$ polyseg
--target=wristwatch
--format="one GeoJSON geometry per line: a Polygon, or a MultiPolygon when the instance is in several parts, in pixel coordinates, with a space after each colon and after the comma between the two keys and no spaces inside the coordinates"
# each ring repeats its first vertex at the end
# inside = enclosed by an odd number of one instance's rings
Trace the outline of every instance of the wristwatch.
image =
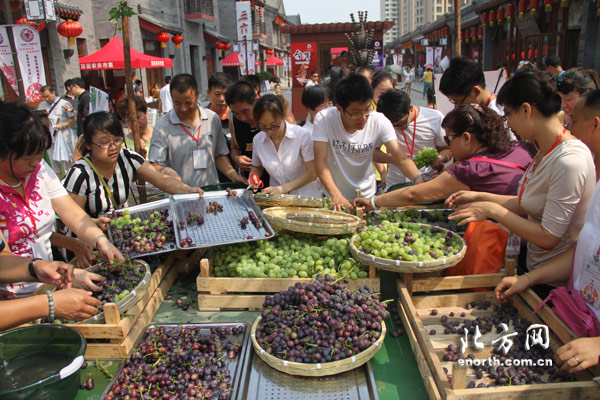
{"type": "Polygon", "coordinates": [[[37,280],[39,280],[34,268],[34,263],[39,260],[43,260],[40,258],[34,258],[30,260],[28,264],[29,275],[37,280]]]}

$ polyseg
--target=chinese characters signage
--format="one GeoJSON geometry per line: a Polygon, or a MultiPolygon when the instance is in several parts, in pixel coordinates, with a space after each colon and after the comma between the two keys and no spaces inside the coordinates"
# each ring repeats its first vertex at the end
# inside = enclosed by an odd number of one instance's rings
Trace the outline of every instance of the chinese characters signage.
{"type": "Polygon", "coordinates": [[[245,40],[251,42],[252,40],[252,23],[251,6],[250,1],[240,1],[236,3],[236,13],[237,33],[238,41],[241,42],[245,40]]]}
{"type": "Polygon", "coordinates": [[[39,20],[55,21],[56,19],[54,3],[54,0],[24,0],[25,6],[27,19],[32,21],[39,20]]]}
{"type": "Polygon", "coordinates": [[[294,77],[293,82],[293,87],[304,87],[309,80],[310,72],[316,69],[317,60],[316,59],[316,42],[303,42],[299,43],[291,43],[291,64],[292,72],[294,77]]]}
{"type": "MultiPolygon", "coordinates": [[[[539,345],[546,349],[548,348],[550,343],[549,334],[549,330],[546,325],[538,324],[531,324],[526,331],[526,335],[525,350],[529,351],[531,347],[535,345],[539,345]]],[[[492,345],[499,343],[497,347],[506,355],[514,343],[512,339],[513,337],[517,336],[518,332],[509,333],[509,328],[504,322],[500,325],[502,329],[501,336],[491,342],[492,345]]],[[[475,331],[473,335],[473,347],[478,350],[484,349],[484,344],[478,341],[482,336],[479,329],[479,326],[475,326],[475,331]]],[[[460,338],[461,346],[461,353],[465,352],[468,346],[468,331],[465,327],[464,332],[464,337],[460,338]]]]}

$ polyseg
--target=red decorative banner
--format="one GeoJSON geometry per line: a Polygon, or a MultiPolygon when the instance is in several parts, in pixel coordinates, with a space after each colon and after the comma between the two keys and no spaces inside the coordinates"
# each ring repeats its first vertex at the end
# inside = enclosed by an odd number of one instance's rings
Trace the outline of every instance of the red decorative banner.
{"type": "Polygon", "coordinates": [[[293,87],[304,87],[309,80],[311,71],[316,70],[317,61],[316,42],[302,42],[300,43],[291,43],[291,56],[293,80],[293,87]]]}

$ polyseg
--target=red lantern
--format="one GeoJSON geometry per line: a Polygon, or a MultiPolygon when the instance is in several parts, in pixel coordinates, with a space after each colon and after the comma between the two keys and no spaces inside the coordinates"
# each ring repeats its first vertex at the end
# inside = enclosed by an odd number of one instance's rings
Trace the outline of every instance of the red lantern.
{"type": "Polygon", "coordinates": [[[23,24],[32,25],[36,25],[36,29],[40,32],[45,28],[45,24],[43,21],[38,23],[33,21],[29,21],[26,17],[22,17],[16,21],[16,24],[23,24]]]}
{"type": "Polygon", "coordinates": [[[539,0],[530,0],[530,5],[531,13],[534,17],[536,14],[537,10],[539,6],[539,0]]]}
{"type": "Polygon", "coordinates": [[[225,46],[225,44],[221,42],[220,42],[215,45],[216,49],[220,50],[224,50],[225,46]]]}
{"type": "Polygon", "coordinates": [[[230,50],[232,46],[229,44],[225,44],[225,48],[224,46],[225,51],[229,51],[230,50]]]}
{"type": "Polygon", "coordinates": [[[181,46],[181,44],[184,40],[183,36],[179,34],[177,34],[173,36],[171,40],[172,40],[173,43],[175,43],[177,49],[179,49],[181,46]]]}
{"type": "Polygon", "coordinates": [[[497,15],[497,21],[499,25],[503,24],[503,21],[505,17],[505,11],[504,7],[500,7],[498,10],[497,15]]]}
{"type": "Polygon", "coordinates": [[[489,25],[490,27],[494,27],[495,26],[496,18],[496,11],[494,10],[490,10],[489,15],[489,25]]]}
{"type": "Polygon", "coordinates": [[[81,34],[83,30],[81,25],[78,21],[74,21],[70,19],[67,20],[58,25],[57,30],[60,35],[68,38],[68,47],[75,47],[76,42],[75,38],[81,34]]]}
{"type": "Polygon", "coordinates": [[[161,48],[166,48],[166,44],[170,39],[170,35],[165,32],[161,32],[161,33],[157,35],[156,40],[160,42],[161,44],[161,48]]]}
{"type": "Polygon", "coordinates": [[[265,52],[265,54],[270,56],[273,55],[273,50],[267,49],[265,52]]]}
{"type": "Polygon", "coordinates": [[[514,16],[515,9],[513,4],[511,3],[509,3],[506,8],[506,16],[507,22],[511,23],[514,16]]]}
{"type": "Polygon", "coordinates": [[[481,15],[481,20],[483,27],[487,27],[489,20],[488,14],[487,12],[483,12],[481,15]]]}
{"type": "Polygon", "coordinates": [[[525,13],[527,10],[527,0],[520,0],[519,3],[519,19],[521,19],[523,18],[525,13]]]}
{"type": "MultiPolygon", "coordinates": [[[[483,39],[483,26],[480,25],[477,29],[477,31],[478,39],[481,40],[483,39]]],[[[474,30],[476,29],[474,28],[473,28],[474,30]]]]}
{"type": "Polygon", "coordinates": [[[466,43],[469,43],[470,39],[470,30],[468,29],[467,28],[464,32],[464,38],[466,43]]]}
{"type": "Polygon", "coordinates": [[[545,8],[545,12],[551,12],[552,10],[553,0],[544,0],[545,8]]]}

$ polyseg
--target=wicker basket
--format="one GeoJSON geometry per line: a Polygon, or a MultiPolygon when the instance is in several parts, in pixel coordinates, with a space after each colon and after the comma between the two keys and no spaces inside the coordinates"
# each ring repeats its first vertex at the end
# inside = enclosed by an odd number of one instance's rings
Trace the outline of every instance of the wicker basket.
{"type": "Polygon", "coordinates": [[[360,225],[361,221],[359,217],[349,214],[337,211],[316,208],[294,207],[273,207],[262,210],[265,216],[273,227],[291,231],[315,234],[332,235],[338,235],[354,233],[360,225]]]}
{"type": "MultiPolygon", "coordinates": [[[[430,261],[405,261],[380,258],[370,254],[365,254],[356,247],[355,243],[359,234],[353,236],[351,240],[350,247],[352,253],[363,265],[372,266],[377,268],[395,272],[410,273],[415,273],[436,271],[446,269],[455,265],[463,258],[466,252],[467,248],[466,244],[460,236],[452,231],[453,238],[459,240],[463,244],[462,248],[458,254],[430,261]]],[[[419,224],[423,228],[429,228],[431,225],[419,224]]],[[[440,228],[441,232],[447,232],[448,230],[440,228]]]]}
{"type": "Polygon", "coordinates": [[[381,322],[382,329],[381,334],[377,341],[367,349],[352,357],[337,361],[322,363],[304,363],[292,362],[280,359],[266,352],[258,343],[255,336],[258,325],[263,317],[259,316],[254,322],[251,329],[251,338],[253,346],[258,356],[269,366],[279,371],[292,375],[315,377],[333,375],[343,373],[359,367],[368,362],[380,349],[385,337],[386,331],[386,326],[384,321],[381,322]]]}
{"type": "Polygon", "coordinates": [[[322,198],[318,198],[284,194],[269,194],[259,193],[254,195],[254,198],[258,205],[262,206],[271,207],[279,206],[284,207],[306,207],[321,208],[324,206],[324,202],[322,198]]]}

